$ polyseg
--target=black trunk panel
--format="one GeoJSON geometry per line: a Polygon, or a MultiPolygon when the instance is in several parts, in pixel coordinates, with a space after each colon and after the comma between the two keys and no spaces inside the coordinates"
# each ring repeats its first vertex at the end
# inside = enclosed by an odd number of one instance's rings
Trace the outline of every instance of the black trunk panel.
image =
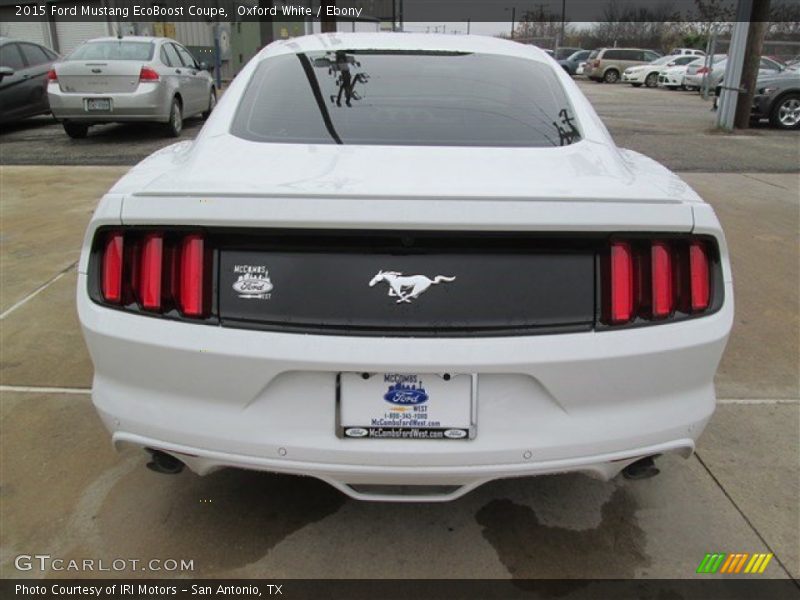
{"type": "Polygon", "coordinates": [[[595,319],[595,245],[588,239],[575,244],[566,239],[538,240],[515,238],[457,239],[446,234],[441,237],[377,236],[370,239],[357,235],[349,239],[274,239],[261,243],[239,239],[235,244],[219,244],[218,302],[220,321],[223,326],[311,331],[363,335],[508,335],[555,330],[591,330],[595,319]],[[370,287],[370,283],[380,271],[402,273],[402,276],[388,275],[370,287]],[[439,275],[456,279],[427,285],[439,275]],[[391,280],[401,295],[389,296],[391,280]],[[411,280],[395,278],[418,276],[411,280]]]}

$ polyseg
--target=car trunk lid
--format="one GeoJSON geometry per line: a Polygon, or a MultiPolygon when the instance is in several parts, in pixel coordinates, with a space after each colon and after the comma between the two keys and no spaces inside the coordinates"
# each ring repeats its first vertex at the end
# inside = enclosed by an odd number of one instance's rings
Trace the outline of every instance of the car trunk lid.
{"type": "Polygon", "coordinates": [[[64,92],[73,93],[87,93],[96,94],[133,92],[138,88],[143,63],[139,61],[121,60],[92,60],[88,61],[68,61],[57,64],[55,68],[60,87],[64,92]]]}

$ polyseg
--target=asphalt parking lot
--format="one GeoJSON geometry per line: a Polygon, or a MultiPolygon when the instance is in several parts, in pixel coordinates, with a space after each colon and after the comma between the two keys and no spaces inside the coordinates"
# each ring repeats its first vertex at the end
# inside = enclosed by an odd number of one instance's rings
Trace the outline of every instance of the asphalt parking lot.
{"type": "MultiPolygon", "coordinates": [[[[90,402],[92,367],[81,338],[74,306],[75,268],[84,229],[98,198],[128,166],[171,140],[150,129],[109,126],[83,140],[70,140],[47,117],[0,133],[0,378],[2,383],[0,409],[0,577],[102,575],[16,570],[14,556],[42,552],[65,559],[115,557],[192,559],[196,577],[565,578],[692,578],[705,552],[773,552],[775,557],[763,577],[800,578],[800,298],[800,136],[761,128],[733,135],[714,134],[710,104],[691,93],[580,83],[620,145],[647,153],[676,171],[713,205],[724,227],[732,255],[736,301],[735,328],[717,377],[718,409],[692,459],[660,458],[661,475],[648,480],[599,482],[577,474],[493,482],[450,504],[382,504],[356,502],[314,479],[225,470],[203,478],[185,472],[177,476],[158,475],[145,468],[145,456],[137,451],[115,454],[90,402]]],[[[188,123],[182,137],[189,139],[199,130],[200,122],[188,123]]],[[[130,576],[159,576],[130,570],[130,576]]]]}

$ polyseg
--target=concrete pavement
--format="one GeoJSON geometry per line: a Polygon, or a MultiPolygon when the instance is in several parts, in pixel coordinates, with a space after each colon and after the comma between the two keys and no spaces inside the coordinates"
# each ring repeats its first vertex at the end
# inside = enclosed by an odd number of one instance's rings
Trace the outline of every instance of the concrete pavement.
{"type": "Polygon", "coordinates": [[[798,250],[800,174],[685,174],[685,178],[714,206],[726,230],[733,259],[737,308],[736,326],[717,381],[721,405],[690,461],[668,456],[658,461],[663,473],[650,481],[601,483],[576,474],[490,483],[454,503],[442,505],[365,504],[349,500],[325,484],[306,478],[228,471],[201,478],[188,473],[169,478],[148,471],[141,452],[114,454],[87,395],[92,368],[79,335],[74,305],[74,264],[89,214],[98,196],[121,171],[104,168],[1,167],[2,273],[0,445],[0,577],[33,577],[40,573],[15,571],[12,558],[20,553],[44,552],[65,558],[193,558],[196,576],[345,577],[692,577],[705,552],[775,552],[767,577],[800,576],[798,525],[800,426],[798,326],[798,250]]]}

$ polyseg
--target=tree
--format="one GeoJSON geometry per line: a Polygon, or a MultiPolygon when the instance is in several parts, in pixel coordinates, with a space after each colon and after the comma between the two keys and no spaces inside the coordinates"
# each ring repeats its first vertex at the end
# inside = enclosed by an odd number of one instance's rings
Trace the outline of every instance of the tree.
{"type": "MultiPolygon", "coordinates": [[[[552,13],[545,9],[543,5],[539,5],[532,10],[525,11],[521,16],[514,30],[514,38],[518,40],[549,39],[554,39],[560,36],[561,32],[561,15],[558,13],[552,13]]],[[[565,38],[572,36],[574,32],[570,22],[565,22],[564,35],[565,38]]],[[[563,45],[564,40],[560,41],[563,45]]]]}

